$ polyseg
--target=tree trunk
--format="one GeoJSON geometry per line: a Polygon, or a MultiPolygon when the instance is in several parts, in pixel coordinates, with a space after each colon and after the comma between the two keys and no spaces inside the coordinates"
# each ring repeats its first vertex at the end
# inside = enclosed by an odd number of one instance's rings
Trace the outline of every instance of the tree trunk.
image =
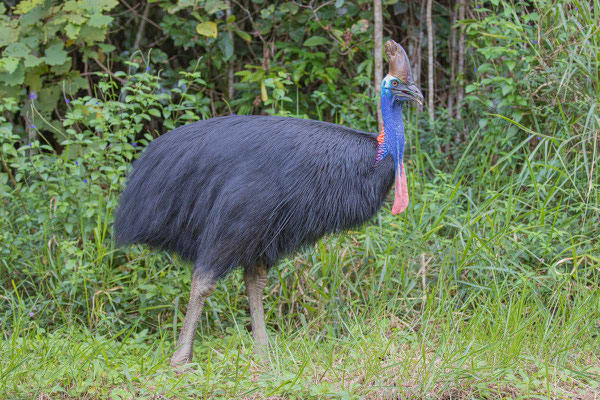
{"type": "Polygon", "coordinates": [[[457,34],[455,25],[457,21],[458,14],[456,4],[454,5],[450,19],[451,17],[451,34],[449,48],[450,74],[450,82],[448,102],[448,113],[451,118],[454,114],[454,99],[456,94],[454,88],[455,90],[456,70],[456,44],[457,34]]]}
{"type": "MultiPolygon", "coordinates": [[[[450,64],[450,78],[448,94],[448,117],[451,118],[454,116],[454,102],[456,94],[455,91],[456,69],[456,58],[457,37],[455,23],[456,25],[458,14],[458,10],[455,3],[451,4],[451,13],[449,17],[450,18],[451,32],[448,48],[448,57],[450,64]]],[[[444,149],[445,153],[448,153],[450,149],[450,140],[444,144],[444,149]]]]}
{"type": "MultiPolygon", "coordinates": [[[[227,86],[228,99],[233,99],[234,95],[234,86],[233,88],[234,80],[234,73],[233,58],[235,55],[235,51],[232,53],[234,54],[228,63],[227,86]]],[[[227,5],[226,14],[226,19],[230,18],[232,14],[232,6],[230,0],[225,0],[225,4],[227,5]]],[[[227,33],[231,41],[233,47],[234,42],[233,31],[229,30],[227,33]]]]}
{"type": "MultiPolygon", "coordinates": [[[[458,69],[457,73],[458,83],[457,93],[456,112],[456,120],[462,120],[461,107],[464,96],[464,64],[465,42],[465,34],[464,27],[460,26],[460,34],[458,48],[458,69]]],[[[465,9],[464,0],[458,0],[458,7],[459,21],[463,22],[465,15],[465,9]]],[[[461,139],[461,132],[462,126],[457,131],[455,141],[458,143],[461,139]]]]}
{"type": "MultiPolygon", "coordinates": [[[[425,15],[425,2],[422,2],[420,11],[418,28],[419,30],[417,48],[416,66],[415,70],[416,74],[414,76],[415,84],[419,87],[421,87],[422,63],[422,48],[424,36],[423,29],[423,23],[425,15]]],[[[422,112],[422,106],[420,106],[419,111],[422,112]]]]}
{"type": "Polygon", "coordinates": [[[150,2],[147,2],[143,12],[138,30],[136,34],[136,37],[133,48],[135,50],[139,49],[140,47],[141,42],[144,37],[144,34],[146,25],[148,18],[150,7],[150,2]]]}
{"type": "Polygon", "coordinates": [[[428,38],[428,103],[430,122],[433,128],[434,118],[434,62],[433,39],[432,10],[432,0],[427,0],[427,14],[426,18],[428,38]]]}
{"type": "Polygon", "coordinates": [[[382,38],[383,34],[382,0],[374,0],[374,82],[377,101],[377,108],[378,130],[380,130],[383,125],[380,96],[381,96],[381,84],[383,76],[382,38]]]}

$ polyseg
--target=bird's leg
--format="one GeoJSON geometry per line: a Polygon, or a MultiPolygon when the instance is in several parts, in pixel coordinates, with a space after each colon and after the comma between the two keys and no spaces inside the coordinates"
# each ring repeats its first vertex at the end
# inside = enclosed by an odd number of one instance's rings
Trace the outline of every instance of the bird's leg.
{"type": "Polygon", "coordinates": [[[216,279],[211,277],[201,276],[195,267],[192,276],[192,281],[189,302],[182,328],[180,332],[177,344],[177,348],[170,360],[170,365],[174,367],[191,362],[193,353],[193,344],[198,322],[201,316],[202,311],[206,298],[212,294],[216,286],[216,279]]]}
{"type": "Polygon", "coordinates": [[[262,302],[263,291],[267,282],[267,266],[259,261],[253,268],[249,268],[244,271],[244,278],[248,295],[251,316],[252,332],[255,343],[256,351],[263,360],[267,360],[268,343],[264,316],[263,301],[262,302]]]}

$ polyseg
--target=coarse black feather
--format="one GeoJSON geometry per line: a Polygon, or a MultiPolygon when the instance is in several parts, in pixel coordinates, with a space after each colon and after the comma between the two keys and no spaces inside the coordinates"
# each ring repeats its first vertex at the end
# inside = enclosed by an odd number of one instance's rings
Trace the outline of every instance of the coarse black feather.
{"type": "Polygon", "coordinates": [[[195,261],[199,271],[220,278],[237,266],[251,269],[259,260],[271,266],[280,258],[316,241],[324,235],[361,225],[375,214],[381,206],[394,181],[393,162],[389,156],[374,166],[377,149],[376,135],[320,121],[268,116],[228,116],[201,121],[180,127],[154,140],[134,164],[116,213],[115,232],[119,244],[144,243],[156,248],[177,252],[185,259],[195,261]]]}

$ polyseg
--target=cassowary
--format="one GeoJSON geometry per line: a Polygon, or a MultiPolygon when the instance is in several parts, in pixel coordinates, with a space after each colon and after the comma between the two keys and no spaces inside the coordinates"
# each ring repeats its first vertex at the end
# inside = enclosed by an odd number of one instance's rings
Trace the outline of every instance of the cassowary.
{"type": "Polygon", "coordinates": [[[150,143],[141,157],[134,163],[116,213],[115,232],[118,244],[143,243],[155,248],[176,252],[184,259],[194,262],[189,303],[171,365],[175,366],[191,362],[194,337],[205,300],[215,289],[216,281],[238,266],[243,268],[250,308],[252,331],[258,353],[264,356],[267,344],[262,295],[267,279],[267,270],[282,257],[316,241],[324,235],[358,226],[370,219],[381,207],[395,181],[395,192],[392,214],[405,211],[409,200],[403,158],[405,143],[402,109],[404,102],[412,100],[422,104],[422,94],[413,82],[408,58],[402,47],[394,41],[387,41],[385,48],[389,63],[389,72],[381,84],[383,128],[378,135],[319,121],[269,116],[233,116],[214,118],[180,127],[150,143]]]}

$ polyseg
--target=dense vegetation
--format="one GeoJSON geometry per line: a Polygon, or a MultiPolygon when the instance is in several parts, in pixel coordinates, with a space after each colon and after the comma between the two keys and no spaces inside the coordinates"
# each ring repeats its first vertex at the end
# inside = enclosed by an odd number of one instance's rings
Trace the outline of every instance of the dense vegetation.
{"type": "Polygon", "coordinates": [[[328,238],[282,262],[271,273],[265,310],[273,344],[270,366],[253,358],[246,299],[239,273],[224,279],[204,309],[195,370],[180,378],[166,366],[183,313],[190,284],[189,267],[172,256],[137,246],[118,250],[112,240],[112,215],[129,166],[149,141],[179,125],[219,115],[261,113],[325,120],[365,130],[377,131],[373,46],[373,5],[371,1],[304,2],[153,0],[136,2],[125,0],[6,0],[0,4],[0,360],[0,398],[265,398],[530,398],[595,398],[600,391],[600,174],[600,1],[438,1],[432,7],[433,57],[428,60],[426,1],[383,1],[384,37],[400,41],[413,61],[414,74],[426,98],[434,93],[434,119],[427,108],[406,110],[408,150],[406,156],[411,202],[406,213],[394,218],[386,207],[368,227],[328,238]]]}

